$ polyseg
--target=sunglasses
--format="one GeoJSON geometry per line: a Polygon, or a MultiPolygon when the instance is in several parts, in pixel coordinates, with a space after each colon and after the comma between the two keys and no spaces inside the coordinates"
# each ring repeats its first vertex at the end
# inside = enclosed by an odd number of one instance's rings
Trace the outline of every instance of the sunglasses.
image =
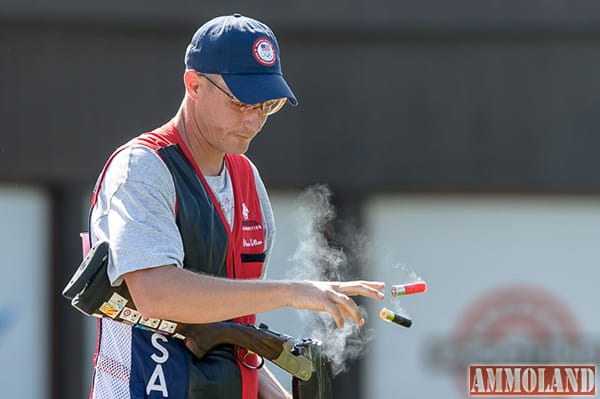
{"type": "Polygon", "coordinates": [[[279,111],[287,101],[287,98],[281,98],[268,100],[264,102],[253,104],[249,104],[243,103],[238,100],[231,94],[222,88],[207,76],[204,74],[196,72],[200,76],[206,79],[215,87],[229,98],[233,107],[241,112],[246,112],[255,110],[259,110],[261,114],[265,116],[272,115],[279,111]]]}

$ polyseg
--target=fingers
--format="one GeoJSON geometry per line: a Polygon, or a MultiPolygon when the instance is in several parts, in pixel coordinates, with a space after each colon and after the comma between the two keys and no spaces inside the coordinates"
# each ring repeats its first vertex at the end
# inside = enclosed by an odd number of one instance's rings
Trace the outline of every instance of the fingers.
{"type": "Polygon", "coordinates": [[[332,290],[328,294],[331,300],[332,307],[331,311],[327,310],[333,317],[339,329],[345,325],[345,318],[353,318],[357,325],[362,325],[362,315],[355,302],[347,296],[336,292],[332,290]]]}
{"type": "Polygon", "coordinates": [[[334,320],[338,328],[343,328],[345,323],[345,318],[350,318],[354,319],[357,325],[361,326],[364,322],[363,317],[356,303],[348,296],[338,291],[339,288],[336,283],[314,283],[320,292],[320,294],[312,296],[312,300],[316,301],[316,309],[329,313],[334,320]]]}
{"type": "Polygon", "coordinates": [[[384,299],[384,295],[381,291],[386,285],[382,282],[360,281],[349,281],[351,282],[329,283],[330,297],[335,305],[333,308],[328,308],[327,311],[331,314],[335,321],[338,328],[343,328],[345,318],[352,318],[358,326],[364,325],[365,321],[363,316],[357,304],[350,296],[363,296],[378,300],[384,299]]]}
{"type": "Polygon", "coordinates": [[[342,311],[335,300],[334,300],[330,302],[326,302],[325,307],[325,311],[329,313],[333,318],[337,327],[339,328],[343,328],[344,326],[344,316],[342,311]]]}
{"type": "Polygon", "coordinates": [[[362,314],[358,306],[354,301],[354,300],[347,296],[343,295],[341,299],[340,306],[342,306],[341,313],[347,318],[352,318],[358,326],[362,326],[365,322],[362,314]]]}
{"type": "MultiPolygon", "coordinates": [[[[349,281],[351,282],[331,283],[331,287],[335,294],[334,301],[337,307],[343,316],[347,318],[352,318],[358,326],[362,326],[365,322],[362,314],[358,306],[350,296],[363,296],[377,300],[381,300],[385,297],[381,291],[385,286],[384,282],[362,281],[349,281]]],[[[332,314],[339,328],[343,328],[343,317],[340,323],[336,316],[332,314]]]]}
{"type": "Polygon", "coordinates": [[[308,282],[306,281],[302,284],[300,289],[293,298],[292,306],[297,308],[324,311],[330,314],[333,318],[338,328],[343,328],[345,318],[352,318],[358,326],[364,325],[365,321],[361,312],[358,306],[351,296],[362,296],[378,300],[384,299],[384,295],[381,291],[385,286],[383,282],[361,281],[339,282],[308,282]],[[313,291],[316,287],[317,291],[313,291]]]}

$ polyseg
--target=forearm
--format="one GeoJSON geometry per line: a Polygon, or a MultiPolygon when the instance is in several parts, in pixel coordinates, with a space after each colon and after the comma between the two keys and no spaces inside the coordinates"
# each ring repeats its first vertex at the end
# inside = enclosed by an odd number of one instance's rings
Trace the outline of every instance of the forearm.
{"type": "Polygon", "coordinates": [[[153,317],[187,323],[207,323],[226,320],[239,316],[255,313],[265,312],[289,305],[292,282],[252,280],[234,280],[215,277],[196,273],[173,266],[163,266],[155,268],[146,269],[126,274],[125,280],[140,313],[146,317],[153,317]]]}
{"type": "Polygon", "coordinates": [[[381,300],[384,296],[380,290],[384,288],[384,283],[368,281],[330,282],[243,280],[218,278],[196,273],[170,265],[127,273],[124,277],[137,308],[144,317],[152,317],[186,323],[208,323],[226,320],[239,316],[265,312],[288,306],[296,308],[330,313],[338,327],[344,327],[344,318],[352,318],[360,326],[364,324],[364,319],[358,305],[349,297],[354,296],[363,296],[381,300]]]}

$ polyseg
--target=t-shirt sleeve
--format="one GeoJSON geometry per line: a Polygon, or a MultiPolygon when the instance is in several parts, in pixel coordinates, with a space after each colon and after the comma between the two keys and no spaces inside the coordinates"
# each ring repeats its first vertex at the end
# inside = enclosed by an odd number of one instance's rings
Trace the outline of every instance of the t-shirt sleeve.
{"type": "Polygon", "coordinates": [[[263,223],[265,230],[265,255],[266,255],[263,267],[261,278],[266,278],[266,274],[268,270],[271,255],[275,237],[275,222],[271,204],[266,188],[255,165],[250,161],[253,170],[257,192],[262,211],[263,223]]]}
{"type": "Polygon", "coordinates": [[[168,168],[154,151],[144,147],[129,147],[118,153],[112,160],[107,169],[98,191],[98,198],[90,218],[90,231],[93,242],[104,239],[110,243],[108,270],[109,279],[113,285],[119,285],[122,281],[123,275],[133,271],[172,264],[182,268],[184,255],[182,240],[175,219],[175,208],[176,198],[173,180],[168,168]]]}

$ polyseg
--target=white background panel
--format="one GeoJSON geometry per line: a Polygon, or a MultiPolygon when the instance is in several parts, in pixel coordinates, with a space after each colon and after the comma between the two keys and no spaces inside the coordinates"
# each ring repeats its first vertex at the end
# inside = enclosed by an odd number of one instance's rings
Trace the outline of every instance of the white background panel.
{"type": "Polygon", "coordinates": [[[1,398],[43,399],[48,397],[47,371],[49,330],[48,307],[48,276],[50,264],[50,254],[48,246],[49,224],[48,198],[43,191],[22,185],[14,186],[0,186],[0,246],[2,254],[2,267],[3,275],[0,281],[0,361],[2,365],[0,376],[1,398]]]}
{"type": "MultiPolygon", "coordinates": [[[[598,318],[598,292],[600,248],[597,242],[600,236],[600,199],[568,197],[553,198],[489,197],[484,196],[472,197],[383,196],[371,199],[365,213],[373,246],[374,266],[373,277],[389,284],[404,282],[410,270],[428,283],[428,292],[393,300],[388,288],[383,305],[395,309],[400,306],[414,321],[410,330],[373,318],[381,306],[370,301],[371,326],[376,330],[375,339],[370,343],[365,368],[366,384],[362,398],[404,397],[441,398],[463,398],[456,377],[443,367],[432,366],[427,360],[434,342],[448,342],[461,326],[459,320],[473,313],[472,309],[487,295],[506,288],[515,288],[525,295],[509,313],[522,312],[528,306],[532,308],[525,318],[542,320],[542,329],[549,331],[558,344],[564,343],[570,328],[578,334],[578,345],[599,352],[600,322],[598,318]],[[565,323],[548,317],[553,309],[573,323],[565,323]],[[529,297],[541,299],[532,307],[529,297]]],[[[505,319],[503,339],[535,344],[526,323],[505,319]]],[[[509,300],[508,296],[487,306],[487,312],[466,327],[470,331],[485,324],[485,318],[493,318],[500,308],[499,301],[509,300]]],[[[490,362],[505,353],[492,351],[490,362]]],[[[460,357],[460,349],[450,347],[449,351],[460,357]]],[[[570,356],[569,360],[578,360],[577,356],[570,356]]]]}

